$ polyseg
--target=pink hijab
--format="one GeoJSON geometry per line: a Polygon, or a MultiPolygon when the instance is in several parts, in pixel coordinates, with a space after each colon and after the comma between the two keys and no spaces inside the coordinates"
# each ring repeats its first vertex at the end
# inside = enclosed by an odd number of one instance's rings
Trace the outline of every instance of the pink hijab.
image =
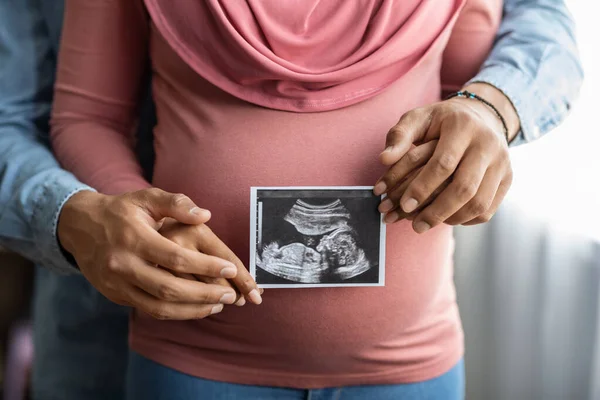
{"type": "Polygon", "coordinates": [[[221,89],[237,97],[255,104],[275,109],[299,112],[310,112],[332,110],[356,103],[378,94],[413,68],[430,52],[443,50],[456,19],[466,0],[248,0],[144,0],[150,15],[159,31],[182,59],[200,75],[221,89]]]}

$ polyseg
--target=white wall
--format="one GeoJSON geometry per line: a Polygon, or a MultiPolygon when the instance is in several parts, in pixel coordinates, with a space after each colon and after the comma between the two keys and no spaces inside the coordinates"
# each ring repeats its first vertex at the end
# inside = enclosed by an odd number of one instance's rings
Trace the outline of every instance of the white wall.
{"type": "Polygon", "coordinates": [[[570,0],[569,4],[578,24],[579,42],[586,75],[586,79],[580,98],[572,114],[562,126],[536,143],[513,150],[512,155],[515,177],[513,186],[497,217],[489,225],[457,229],[456,278],[458,297],[466,335],[467,396],[473,400],[600,400],[600,4],[594,0],[570,0]]]}

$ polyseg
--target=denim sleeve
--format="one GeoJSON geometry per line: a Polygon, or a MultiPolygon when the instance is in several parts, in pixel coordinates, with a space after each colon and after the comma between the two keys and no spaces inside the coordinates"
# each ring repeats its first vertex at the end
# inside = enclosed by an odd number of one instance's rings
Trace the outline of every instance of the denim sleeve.
{"type": "Polygon", "coordinates": [[[93,190],[78,181],[73,175],[61,169],[49,149],[48,128],[54,78],[55,60],[45,20],[38,7],[32,0],[1,0],[0,5],[0,245],[17,252],[36,262],[61,273],[76,272],[77,268],[68,261],[59,246],[56,234],[57,222],[61,208],[72,195],[82,190],[93,190]]]}
{"type": "Polygon", "coordinates": [[[563,0],[504,0],[503,16],[492,52],[483,65],[480,71],[469,83],[478,82],[488,83],[500,89],[512,102],[520,118],[521,130],[512,143],[513,146],[538,139],[564,120],[579,92],[583,78],[583,73],[576,44],[574,22],[563,0]]]}

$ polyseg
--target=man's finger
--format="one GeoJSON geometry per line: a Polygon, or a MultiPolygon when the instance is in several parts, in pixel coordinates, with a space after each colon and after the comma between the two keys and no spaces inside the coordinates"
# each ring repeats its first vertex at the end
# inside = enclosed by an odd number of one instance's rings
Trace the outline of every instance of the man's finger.
{"type": "Polygon", "coordinates": [[[465,223],[481,216],[488,211],[491,207],[502,180],[503,171],[495,168],[488,169],[476,194],[472,199],[453,215],[448,218],[445,222],[450,225],[457,225],[465,223]]]}
{"type": "Polygon", "coordinates": [[[201,319],[220,312],[224,309],[223,304],[218,304],[202,305],[182,303],[174,303],[158,299],[134,286],[130,287],[129,294],[130,299],[129,302],[135,306],[135,308],[157,319],[164,320],[186,320],[201,319]]]}
{"type": "Polygon", "coordinates": [[[381,195],[396,187],[410,173],[425,164],[433,154],[438,142],[437,140],[433,140],[413,148],[406,153],[398,162],[391,166],[388,170],[379,180],[374,187],[373,191],[375,195],[381,195]]]}
{"type": "Polygon", "coordinates": [[[138,233],[138,241],[136,253],[139,257],[151,264],[157,264],[170,270],[213,277],[233,278],[238,274],[237,266],[231,262],[221,258],[210,255],[204,254],[194,250],[190,250],[178,245],[170,240],[165,238],[159,233],[148,226],[142,226],[138,233]]]}
{"type": "MultiPolygon", "coordinates": [[[[448,134],[441,136],[433,155],[416,178],[407,189],[400,201],[400,205],[405,213],[410,213],[417,209],[438,187],[454,173],[471,141],[471,134],[458,135],[460,134],[448,134]]],[[[445,129],[457,129],[461,127],[451,126],[445,129]]]]}
{"type": "Polygon", "coordinates": [[[512,181],[512,174],[509,174],[500,184],[496,193],[494,199],[490,208],[484,213],[478,217],[470,221],[463,223],[464,226],[469,226],[489,222],[494,216],[507,193],[511,185],[512,181]]]}
{"type": "Polygon", "coordinates": [[[471,151],[466,154],[450,184],[428,207],[424,208],[414,220],[413,223],[414,230],[418,233],[423,233],[443,222],[459,210],[472,199],[474,198],[478,191],[489,165],[489,161],[481,156],[478,151],[471,151]]]}
{"type": "Polygon", "coordinates": [[[132,267],[128,269],[130,282],[139,288],[159,299],[171,302],[181,303],[202,304],[233,304],[236,300],[236,292],[231,288],[215,284],[210,284],[178,277],[163,269],[146,263],[141,260],[134,260],[132,259],[130,263],[132,267]]]}
{"type": "Polygon", "coordinates": [[[380,155],[380,161],[385,165],[392,165],[399,161],[411,148],[414,143],[420,140],[424,136],[428,129],[431,121],[431,114],[429,108],[419,108],[410,111],[404,114],[396,125],[390,129],[386,137],[386,147],[380,155]]]}
{"type": "MultiPolygon", "coordinates": [[[[428,199],[424,201],[418,209],[409,214],[406,213],[399,207],[394,208],[393,211],[387,213],[384,218],[384,222],[388,224],[396,222],[400,220],[405,219],[412,221],[416,218],[420,210],[428,206],[449,184],[451,180],[448,179],[434,191],[434,192],[428,199]]],[[[404,183],[398,188],[399,194],[391,193],[396,199],[394,204],[398,204],[398,200],[402,195],[414,177],[411,179],[407,179],[406,183],[404,183]]]]}
{"type": "Polygon", "coordinates": [[[197,227],[199,234],[199,239],[197,245],[198,250],[204,253],[209,254],[227,260],[235,265],[237,269],[237,275],[229,279],[239,291],[256,305],[262,303],[262,298],[259,288],[247,269],[233,251],[219,239],[209,227],[205,225],[201,225],[197,227]]]}
{"type": "Polygon", "coordinates": [[[205,223],[210,219],[211,215],[208,210],[200,208],[186,195],[169,193],[157,188],[152,188],[133,193],[133,197],[139,197],[138,204],[146,209],[149,214],[157,221],[167,217],[170,217],[182,223],[195,225],[205,223]]]}

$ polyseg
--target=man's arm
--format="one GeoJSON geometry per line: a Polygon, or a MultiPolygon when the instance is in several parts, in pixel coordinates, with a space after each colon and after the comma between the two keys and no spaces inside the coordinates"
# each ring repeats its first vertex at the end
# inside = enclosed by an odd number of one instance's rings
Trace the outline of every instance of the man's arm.
{"type": "Polygon", "coordinates": [[[76,267],[67,260],[57,241],[56,234],[57,221],[62,207],[72,195],[83,190],[94,190],[80,182],[70,173],[61,169],[48,147],[47,135],[52,95],[55,62],[47,29],[39,9],[28,0],[5,0],[0,3],[0,244],[56,271],[66,273],[77,271],[76,267]]]}
{"type": "MultiPolygon", "coordinates": [[[[502,130],[499,120],[489,107],[476,100],[455,98],[409,112],[388,133],[386,149],[381,156],[382,162],[391,167],[375,186],[376,194],[388,194],[380,206],[380,211],[386,214],[385,221],[391,223],[410,216],[415,232],[422,233],[442,223],[471,225],[490,221],[512,183],[512,172],[506,142],[497,138],[502,130]],[[423,169],[405,185],[397,187],[415,167],[419,168],[423,169]],[[434,146],[410,147],[416,142],[435,140],[439,140],[434,146]]],[[[496,107],[506,120],[512,146],[537,139],[563,121],[577,96],[583,79],[583,74],[576,46],[574,22],[563,0],[504,0],[503,18],[491,52],[476,76],[467,83],[465,89],[480,95],[496,107]]]]}
{"type": "MultiPolygon", "coordinates": [[[[555,127],[564,120],[577,96],[583,80],[583,74],[575,39],[575,25],[564,0],[504,0],[503,16],[492,52],[485,61],[480,71],[469,83],[486,83],[500,90],[510,100],[518,115],[520,122],[520,131],[511,144],[516,145],[537,139],[555,127]]],[[[503,107],[500,103],[496,107],[503,107]]]]}
{"type": "MultiPolygon", "coordinates": [[[[157,264],[179,268],[185,272],[210,272],[214,275],[238,279],[250,276],[244,268],[216,257],[185,249],[160,235],[158,221],[167,216],[188,224],[203,224],[211,215],[198,208],[186,196],[149,189],[121,196],[109,196],[96,193],[60,167],[48,148],[47,136],[55,66],[50,38],[40,5],[34,0],[5,0],[0,2],[0,244],[56,271],[67,273],[79,270],[66,259],[59,243],[58,234],[65,249],[73,254],[86,278],[100,291],[113,301],[134,306],[147,313],[163,318],[201,318],[207,302],[230,304],[236,301],[236,293],[230,286],[207,284],[175,277],[153,266],[157,264]],[[133,268],[135,263],[144,265],[144,271],[133,268]],[[186,303],[187,307],[179,307],[179,303],[186,303]]],[[[251,279],[245,295],[256,286],[251,279]]]]}

